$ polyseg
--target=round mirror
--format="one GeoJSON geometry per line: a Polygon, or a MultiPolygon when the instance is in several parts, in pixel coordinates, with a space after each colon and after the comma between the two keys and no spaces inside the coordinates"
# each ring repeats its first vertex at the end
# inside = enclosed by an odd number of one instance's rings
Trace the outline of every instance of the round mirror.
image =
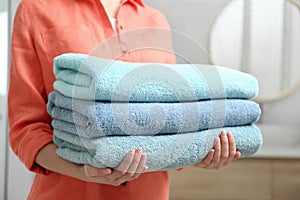
{"type": "Polygon", "coordinates": [[[300,19],[299,4],[293,0],[233,0],[228,3],[216,18],[210,33],[209,44],[209,53],[214,64],[230,67],[253,74],[258,79],[260,86],[260,91],[258,96],[255,100],[259,102],[265,102],[277,100],[288,95],[300,87],[300,19]]]}

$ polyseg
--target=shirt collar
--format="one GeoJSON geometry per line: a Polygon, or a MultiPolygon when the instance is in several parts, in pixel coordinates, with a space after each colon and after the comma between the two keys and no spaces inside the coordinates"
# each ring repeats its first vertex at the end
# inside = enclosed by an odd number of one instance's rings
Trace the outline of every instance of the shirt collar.
{"type": "MultiPolygon", "coordinates": [[[[144,7],[144,5],[143,0],[123,0],[122,4],[123,3],[124,3],[128,1],[134,2],[138,4],[143,7],[144,7]]],[[[94,0],[82,0],[85,1],[91,1],[89,2],[94,1],[96,0],[94,0]]],[[[98,0],[98,1],[99,1],[100,0],[98,0]]]]}
{"type": "Polygon", "coordinates": [[[142,0],[124,0],[124,2],[129,1],[135,2],[136,3],[143,7],[144,7],[144,4],[142,0]]]}

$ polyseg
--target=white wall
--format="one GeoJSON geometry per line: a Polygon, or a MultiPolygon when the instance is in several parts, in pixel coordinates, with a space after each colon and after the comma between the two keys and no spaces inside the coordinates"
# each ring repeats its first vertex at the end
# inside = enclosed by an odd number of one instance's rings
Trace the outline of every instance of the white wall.
{"type": "MultiPolygon", "coordinates": [[[[210,30],[213,23],[215,19],[218,14],[222,9],[230,0],[162,0],[145,0],[144,2],[153,7],[163,12],[169,21],[173,32],[174,52],[183,55],[186,59],[192,63],[212,63],[207,51],[208,49],[208,39],[210,34],[210,30]],[[182,34],[176,33],[178,32],[182,34]]],[[[180,62],[182,61],[178,60],[180,62]]]]}
{"type": "MultiPolygon", "coordinates": [[[[33,174],[28,172],[28,171],[15,155],[12,152],[8,144],[6,144],[8,151],[6,154],[8,163],[6,163],[8,168],[6,169],[7,177],[6,183],[4,183],[4,177],[3,179],[0,173],[0,186],[6,184],[6,191],[1,193],[0,199],[11,200],[23,200],[27,197],[33,178],[33,174]]],[[[6,75],[7,71],[7,46],[8,36],[4,37],[0,36],[1,51],[0,56],[4,56],[0,58],[1,65],[0,72],[0,115],[6,116],[6,93],[7,95],[6,87],[7,87],[6,83],[7,79],[6,75]]],[[[2,151],[4,144],[7,140],[6,126],[7,124],[6,119],[2,119],[0,122],[0,152],[6,152],[2,151]]],[[[15,11],[20,0],[11,0],[11,16],[14,16],[15,11]]],[[[5,23],[5,26],[0,30],[0,34],[7,33],[9,23],[5,23]]],[[[3,159],[5,158],[1,153],[0,164],[0,170],[2,165],[5,166],[3,159]]],[[[13,18],[7,19],[12,25],[13,18]]],[[[4,25],[1,20],[1,26],[4,25]]]]}
{"type": "Polygon", "coordinates": [[[5,176],[6,170],[5,172],[6,166],[6,121],[6,90],[7,86],[6,82],[7,66],[7,41],[8,37],[7,24],[8,16],[7,7],[7,3],[6,1],[3,5],[1,2],[0,11],[0,65],[0,199],[4,199],[5,191],[5,176]]]}
{"type": "Polygon", "coordinates": [[[254,75],[258,79],[260,86],[260,91],[258,96],[255,100],[260,101],[263,112],[259,125],[265,141],[262,150],[256,155],[262,157],[293,157],[300,158],[300,108],[298,103],[300,96],[300,59],[299,55],[300,49],[300,16],[299,9],[288,1],[280,0],[253,0],[249,1],[245,4],[246,0],[234,0],[229,3],[218,16],[213,27],[209,47],[212,58],[215,64],[231,67],[245,71],[254,75]],[[287,95],[283,95],[295,87],[299,88],[294,90],[287,95]]]}
{"type": "Polygon", "coordinates": [[[0,95],[0,199],[4,199],[5,185],[5,179],[6,155],[6,130],[5,113],[5,97],[0,95]]]}
{"type": "Polygon", "coordinates": [[[300,79],[299,57],[300,45],[300,22],[299,9],[290,3],[284,3],[284,0],[253,0],[248,2],[249,7],[245,8],[244,0],[235,0],[230,3],[219,15],[214,26],[210,40],[210,49],[214,63],[240,69],[248,72],[254,75],[258,78],[260,85],[260,89],[259,98],[278,96],[282,91],[296,84],[300,79]],[[242,58],[247,60],[241,60],[242,58]]]}

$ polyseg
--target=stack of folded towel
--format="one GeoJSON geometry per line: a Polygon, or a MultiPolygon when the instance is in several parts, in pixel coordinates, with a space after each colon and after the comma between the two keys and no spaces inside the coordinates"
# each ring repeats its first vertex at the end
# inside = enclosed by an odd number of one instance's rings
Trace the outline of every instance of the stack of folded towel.
{"type": "Polygon", "coordinates": [[[89,164],[96,167],[117,167],[129,150],[141,147],[147,155],[147,165],[150,171],[167,170],[186,166],[202,161],[213,146],[214,138],[219,136],[221,130],[230,130],[234,135],[237,147],[243,158],[252,155],[258,151],[262,144],[262,137],[260,131],[254,124],[260,117],[260,107],[254,102],[250,100],[258,94],[258,86],[257,81],[253,76],[239,71],[224,67],[204,65],[180,64],[172,65],[156,63],[133,63],[107,60],[81,54],[64,54],[55,58],[54,63],[54,72],[57,79],[54,84],[55,91],[50,93],[47,108],[48,112],[53,118],[52,125],[54,129],[54,142],[58,145],[57,154],[63,158],[72,162],[83,164],[89,164]]]}

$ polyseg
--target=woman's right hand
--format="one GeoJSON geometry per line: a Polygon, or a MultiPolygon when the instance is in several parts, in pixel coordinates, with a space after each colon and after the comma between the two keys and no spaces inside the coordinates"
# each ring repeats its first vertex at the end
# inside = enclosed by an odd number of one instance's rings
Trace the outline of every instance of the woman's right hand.
{"type": "Polygon", "coordinates": [[[139,149],[129,151],[124,159],[116,169],[106,168],[96,168],[89,165],[84,165],[80,167],[82,176],[82,180],[90,182],[106,184],[117,186],[125,182],[133,180],[137,178],[149,168],[146,165],[146,154],[142,153],[142,148],[137,148],[139,149]]]}

